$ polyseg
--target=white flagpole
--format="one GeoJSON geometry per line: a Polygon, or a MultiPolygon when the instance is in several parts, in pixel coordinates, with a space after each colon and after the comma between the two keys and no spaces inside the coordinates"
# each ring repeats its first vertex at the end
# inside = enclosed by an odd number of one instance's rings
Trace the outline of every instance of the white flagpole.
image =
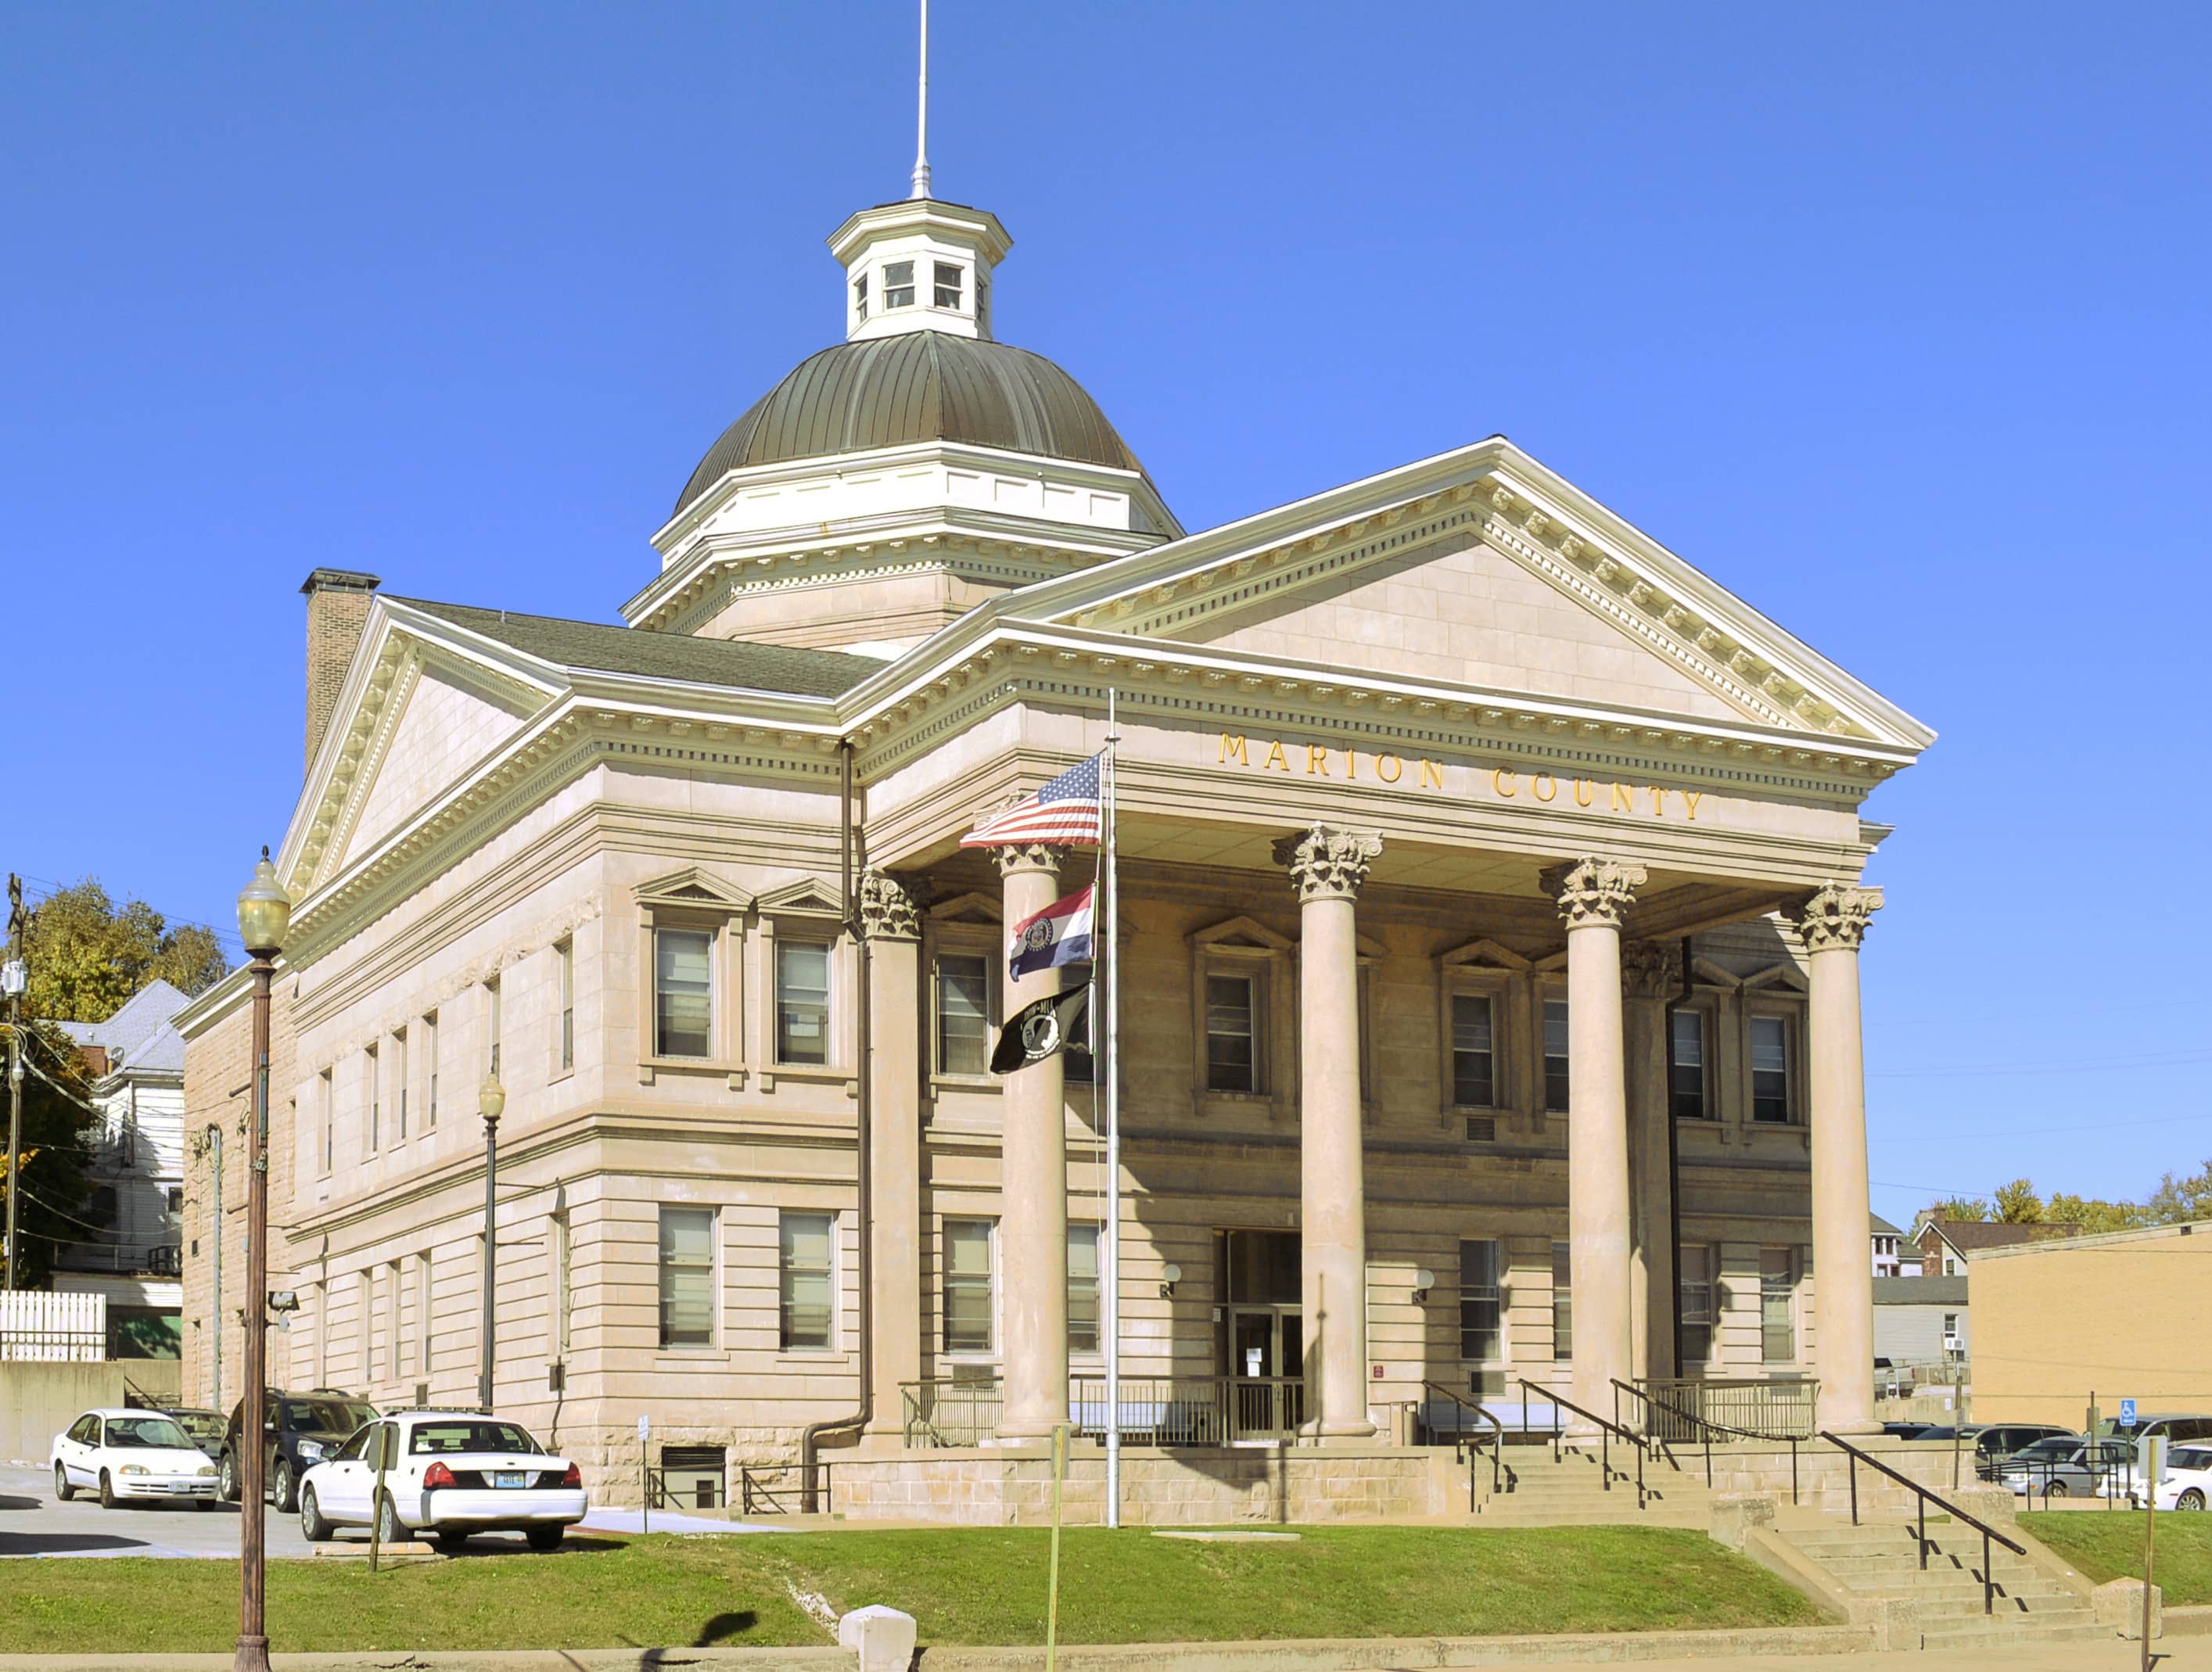
{"type": "Polygon", "coordinates": [[[1106,1526],[1116,1529],[1121,1523],[1121,1285],[1120,1150],[1118,1081],[1118,879],[1116,863],[1115,753],[1118,742],[1116,692],[1109,687],[1103,793],[1104,950],[1103,1054],[1094,1055],[1094,1072],[1103,1079],[1107,1175],[1102,1322],[1105,1337],[1105,1367],[1109,1409],[1106,1431],[1106,1526]]]}

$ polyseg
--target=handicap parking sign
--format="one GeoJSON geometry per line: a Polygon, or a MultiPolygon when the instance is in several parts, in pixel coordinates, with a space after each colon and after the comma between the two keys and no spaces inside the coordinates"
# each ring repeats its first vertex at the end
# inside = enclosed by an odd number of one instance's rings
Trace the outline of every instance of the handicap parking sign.
{"type": "Polygon", "coordinates": [[[2137,1409],[2136,1399],[2124,1397],[2120,1402],[2118,1420],[2119,1425],[2125,1428],[2134,1428],[2137,1424],[2137,1409]]]}

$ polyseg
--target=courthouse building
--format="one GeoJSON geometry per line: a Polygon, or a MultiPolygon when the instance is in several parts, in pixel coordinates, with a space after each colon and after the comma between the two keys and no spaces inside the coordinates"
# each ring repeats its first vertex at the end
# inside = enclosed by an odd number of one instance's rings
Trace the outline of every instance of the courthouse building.
{"type": "MultiPolygon", "coordinates": [[[[1589,496],[1497,436],[1194,534],[1109,418],[1066,370],[995,338],[991,300],[1011,239],[993,214],[925,197],[862,210],[831,236],[846,333],[744,409],[683,483],[620,626],[393,595],[361,574],[308,577],[307,774],[276,861],[296,905],[276,983],[272,1280],[302,1302],[270,1341],[273,1383],[349,1389],[382,1403],[476,1400],[485,1185],[479,1082],[501,1081],[493,1394],[497,1408],[586,1459],[603,1496],[635,1493],[640,1438],[686,1498],[819,1445],[839,1508],[878,1505],[837,1480],[930,1480],[1098,1415],[1103,1146],[1091,1057],[1076,1052],[994,1079],[985,1066],[1000,1019],[1068,973],[1007,979],[1004,927],[1092,879],[1093,848],[961,848],[975,823],[1103,747],[1109,691],[1119,711],[1125,1366],[1139,1453],[1195,1468],[1257,1439],[1299,1468],[1407,1450],[1409,1413],[1449,1391],[1510,1407],[1546,1388],[1610,1417],[1616,1379],[1815,1377],[1827,1426],[1866,1427],[1874,1355],[1858,989],[1873,790],[1931,742],[1926,728],[1589,496]]],[[[210,1396],[216,1344],[239,1364],[235,1295],[212,1304],[213,1244],[242,1270],[242,1145],[223,1144],[222,1225],[207,1159],[188,1178],[186,1397],[210,1396]]],[[[192,1126],[243,1119],[247,1006],[240,974],[184,1012],[192,1126]]]]}

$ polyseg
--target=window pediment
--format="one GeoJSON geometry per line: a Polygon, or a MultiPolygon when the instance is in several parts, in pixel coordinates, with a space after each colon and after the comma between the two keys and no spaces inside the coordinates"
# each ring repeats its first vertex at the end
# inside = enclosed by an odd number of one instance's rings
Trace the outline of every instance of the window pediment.
{"type": "Polygon", "coordinates": [[[1740,984],[1744,992],[1778,989],[1802,994],[1809,991],[1809,984],[1802,972],[1793,964],[1779,964],[1757,971],[1743,978],[1740,984]]]}
{"type": "Polygon", "coordinates": [[[810,876],[758,896],[753,904],[763,915],[813,917],[842,921],[844,913],[834,886],[810,876]]]}
{"type": "Polygon", "coordinates": [[[1249,916],[1238,915],[1192,933],[1187,939],[1193,951],[1235,955],[1265,956],[1289,952],[1296,943],[1249,916]]]}
{"type": "Polygon", "coordinates": [[[970,926],[979,927],[996,927],[1003,922],[1003,914],[1000,903],[986,894],[971,891],[929,907],[927,915],[933,923],[940,926],[970,926]]]}
{"type": "Polygon", "coordinates": [[[1515,972],[1526,971],[1532,968],[1531,960],[1489,939],[1478,939],[1439,955],[1439,965],[1446,969],[1475,967],[1515,972]]]}
{"type": "Polygon", "coordinates": [[[754,901],[746,892],[696,866],[690,866],[637,885],[632,892],[640,907],[712,911],[725,915],[738,915],[750,909],[754,901]]]}

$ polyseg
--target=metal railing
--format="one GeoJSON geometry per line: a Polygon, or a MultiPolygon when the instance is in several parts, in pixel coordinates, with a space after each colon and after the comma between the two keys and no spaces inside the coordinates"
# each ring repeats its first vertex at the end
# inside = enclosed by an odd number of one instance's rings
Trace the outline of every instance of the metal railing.
{"type": "MultiPolygon", "coordinates": [[[[1707,1488],[1713,1489],[1715,1480],[1712,1446],[1715,1436],[1771,1444],[1774,1437],[1747,1432],[1688,1412],[1650,1390],[1649,1383],[1638,1385],[1613,1378],[1616,1420],[1630,1426],[1622,1417],[1621,1406],[1624,1396],[1644,1406],[1644,1420],[1640,1426],[1645,1436],[1666,1448],[1667,1460],[1679,1468],[1670,1446],[1676,1442],[1702,1444],[1707,1488]]],[[[1797,1436],[1784,1437],[1790,1448],[1793,1506],[1800,1502],[1797,1436]]]]}
{"type": "MultiPolygon", "coordinates": [[[[1504,1426],[1496,1416],[1453,1388],[1431,1381],[1423,1381],[1421,1387],[1437,1401],[1445,1401],[1455,1415],[1454,1442],[1468,1466],[1468,1512],[1474,1513],[1480,1505],[1477,1477],[1480,1456],[1486,1444],[1475,1432],[1476,1424],[1488,1427],[1487,1449],[1492,1467],[1492,1490],[1494,1496],[1503,1491],[1504,1426]]],[[[1441,1432],[1425,1415],[1418,1419],[1421,1431],[1416,1443],[1431,1443],[1424,1437],[1441,1432]]]]}
{"type": "Polygon", "coordinates": [[[1003,1412],[1003,1384],[996,1380],[932,1379],[900,1383],[903,1409],[902,1439],[907,1448],[966,1448],[979,1445],[996,1433],[1003,1412]]]}
{"type": "MultiPolygon", "coordinates": [[[[1636,1456],[1635,1482],[1639,1511],[1646,1507],[1651,1493],[1645,1481],[1644,1463],[1647,1448],[1656,1443],[1525,1379],[1516,1379],[1523,1395],[1524,1423],[1531,1394],[1540,1395],[1544,1402],[1571,1413],[1595,1426],[1600,1433],[1601,1487],[1609,1493],[1615,1476],[1626,1482],[1630,1477],[1626,1470],[1616,1470],[1610,1462],[1610,1446],[1616,1441],[1626,1445],[1636,1456]]],[[[1554,1462],[1562,1460],[1565,1450],[1564,1424],[1555,1419],[1553,1432],[1554,1462]]],[[[1671,1456],[1662,1450],[1662,1459],[1676,1468],[1671,1456]]]]}
{"type": "Polygon", "coordinates": [[[1974,1516],[1865,1451],[1825,1430],[1817,1436],[1843,1450],[1849,1459],[1851,1524],[1860,1525],[1856,1469],[1862,1462],[1912,1491],[1916,1499],[1916,1535],[1919,1568],[1925,1572],[1930,1544],[1926,1533],[1927,1506],[1932,1502],[1946,1514],[1980,1532],[1983,1544],[1981,1574],[1984,1585],[1985,1616],[1994,1614],[1994,1597],[1998,1588],[1995,1580],[1991,1556],[1992,1542],[2025,1557],[2026,1548],[1974,1516]]]}
{"type": "Polygon", "coordinates": [[[1634,1386],[1696,1419],[1754,1438],[1774,1440],[1813,1438],[1819,1382],[1814,1378],[1720,1380],[1691,1377],[1648,1377],[1637,1380],[1634,1386]]]}
{"type": "MultiPolygon", "coordinates": [[[[1304,1378],[1241,1377],[1160,1377],[1124,1376],[1121,1380],[1118,1409],[1122,1438],[1132,1444],[1168,1447],[1209,1447],[1252,1441],[1294,1439],[1304,1418],[1306,1398],[1304,1378]]],[[[1004,1388],[1000,1381],[926,1380],[902,1383],[903,1443],[910,1448],[964,1448],[984,1444],[997,1433],[1004,1413],[1004,1388]]],[[[1085,1374],[1069,1380],[1069,1419],[1076,1434],[1103,1439],[1115,1412],[1105,1377],[1085,1374]]]]}
{"type": "MultiPolygon", "coordinates": [[[[795,1465],[740,1466],[740,1512],[743,1516],[783,1515],[807,1512],[808,1489],[804,1466],[795,1465]]],[[[818,1476],[817,1489],[826,1491],[833,1462],[818,1462],[814,1465],[818,1476]]]]}

